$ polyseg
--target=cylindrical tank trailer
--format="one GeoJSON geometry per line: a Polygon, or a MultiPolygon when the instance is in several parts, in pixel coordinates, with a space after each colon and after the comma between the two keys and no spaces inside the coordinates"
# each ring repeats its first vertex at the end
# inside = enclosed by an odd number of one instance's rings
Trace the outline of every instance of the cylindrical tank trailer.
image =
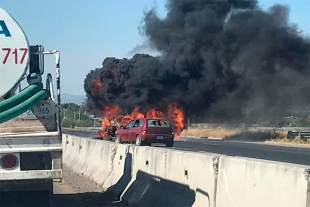
{"type": "Polygon", "coordinates": [[[1,44],[0,53],[0,101],[9,97],[14,93],[21,81],[26,75],[27,68],[29,64],[29,44],[26,36],[22,29],[16,21],[7,12],[0,8],[0,46],[1,44]]]}
{"type": "Polygon", "coordinates": [[[26,37],[22,29],[19,25],[7,12],[0,8],[0,84],[0,124],[10,120],[18,116],[37,105],[41,101],[50,97],[50,90],[44,90],[41,76],[44,72],[43,57],[43,46],[38,45],[30,46],[26,37]],[[17,92],[16,90],[24,78],[27,78],[28,86],[17,92]],[[26,74],[28,70],[29,74],[26,74]]]}

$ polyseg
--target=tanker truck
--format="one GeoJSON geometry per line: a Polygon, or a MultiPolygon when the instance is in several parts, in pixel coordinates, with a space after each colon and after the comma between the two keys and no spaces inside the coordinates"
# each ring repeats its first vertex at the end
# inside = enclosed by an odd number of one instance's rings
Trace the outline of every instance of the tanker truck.
{"type": "Polygon", "coordinates": [[[0,8],[0,43],[1,47],[0,52],[0,192],[7,191],[36,191],[53,192],[53,179],[62,180],[62,137],[60,113],[60,54],[58,50],[51,50],[45,51],[43,45],[29,45],[28,40],[22,29],[19,25],[7,12],[0,8]],[[56,80],[53,80],[51,73],[44,75],[44,56],[53,54],[56,60],[55,68],[56,80]],[[54,84],[56,89],[54,95],[54,84]]]}

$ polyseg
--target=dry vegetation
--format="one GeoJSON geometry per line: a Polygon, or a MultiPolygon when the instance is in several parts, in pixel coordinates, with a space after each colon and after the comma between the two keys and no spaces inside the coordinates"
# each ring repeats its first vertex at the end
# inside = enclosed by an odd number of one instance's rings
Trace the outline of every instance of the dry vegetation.
{"type": "Polygon", "coordinates": [[[215,126],[211,128],[199,129],[200,128],[188,129],[184,130],[181,134],[181,136],[192,136],[204,138],[220,138],[228,140],[233,140],[256,141],[265,141],[269,143],[293,144],[310,144],[310,140],[301,139],[299,136],[294,139],[287,139],[287,131],[274,130],[270,131],[261,131],[254,128],[248,129],[247,130],[243,129],[229,129],[221,127],[216,128],[215,126]]]}
{"type": "Polygon", "coordinates": [[[204,137],[221,138],[235,135],[241,132],[241,130],[232,129],[218,128],[210,128],[206,129],[186,129],[182,131],[181,136],[187,136],[204,137]]]}
{"type": "Polygon", "coordinates": [[[280,139],[276,139],[265,141],[268,143],[272,143],[287,144],[305,145],[310,145],[310,140],[308,139],[301,139],[299,136],[294,139],[286,139],[288,138],[280,139]]]}

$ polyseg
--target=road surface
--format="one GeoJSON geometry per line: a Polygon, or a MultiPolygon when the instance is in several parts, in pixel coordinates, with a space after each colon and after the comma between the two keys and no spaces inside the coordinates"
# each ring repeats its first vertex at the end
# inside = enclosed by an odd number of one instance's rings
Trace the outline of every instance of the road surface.
{"type": "MultiPolygon", "coordinates": [[[[257,142],[227,141],[229,140],[216,140],[197,138],[190,138],[182,137],[181,139],[175,142],[174,149],[179,150],[199,152],[207,152],[227,155],[232,156],[248,157],[253,158],[275,161],[305,165],[310,165],[310,147],[303,147],[281,146],[274,145],[257,142]]],[[[63,133],[82,137],[89,138],[93,138],[97,131],[87,130],[64,130],[63,133]]],[[[155,144],[152,146],[161,147],[165,146],[155,144]]]]}

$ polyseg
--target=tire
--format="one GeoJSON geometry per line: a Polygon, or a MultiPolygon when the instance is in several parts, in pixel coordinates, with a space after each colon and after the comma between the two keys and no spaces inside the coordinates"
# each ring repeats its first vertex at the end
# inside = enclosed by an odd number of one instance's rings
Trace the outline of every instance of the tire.
{"type": "Polygon", "coordinates": [[[136,146],[142,146],[142,139],[140,135],[137,135],[136,137],[136,141],[135,142],[136,146]]]}
{"type": "Polygon", "coordinates": [[[173,147],[174,145],[174,141],[169,141],[165,143],[166,145],[166,147],[173,147]]]}
{"type": "Polygon", "coordinates": [[[117,134],[115,138],[115,143],[123,144],[122,143],[124,142],[121,141],[121,137],[117,134]]]}

